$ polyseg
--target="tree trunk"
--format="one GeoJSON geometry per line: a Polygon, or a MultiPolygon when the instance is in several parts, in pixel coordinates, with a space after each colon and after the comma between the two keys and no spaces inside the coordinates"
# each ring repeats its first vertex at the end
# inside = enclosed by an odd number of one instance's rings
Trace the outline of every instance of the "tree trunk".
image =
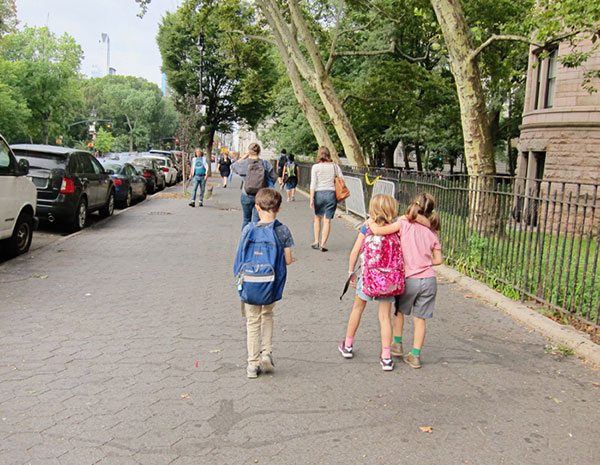
{"type": "Polygon", "coordinates": [[[496,205],[490,192],[495,189],[495,181],[493,177],[496,172],[490,125],[480,73],[477,61],[473,56],[474,46],[470,29],[466,21],[460,0],[431,0],[448,49],[450,67],[455,79],[461,112],[461,119],[464,141],[466,167],[470,175],[469,182],[469,225],[475,231],[492,231],[496,229],[497,224],[496,205]]]}
{"type": "Polygon", "coordinates": [[[349,120],[343,108],[331,83],[313,36],[305,22],[297,0],[289,0],[289,4],[292,24],[299,32],[311,60],[312,66],[307,61],[295,36],[292,32],[280,10],[277,2],[273,0],[257,0],[257,4],[263,12],[271,29],[278,32],[290,56],[293,60],[300,74],[318,94],[329,116],[344,149],[345,154],[353,166],[366,166],[365,158],[349,120]]]}
{"type": "Polygon", "coordinates": [[[419,172],[423,172],[422,156],[421,155],[420,145],[418,141],[414,141],[415,158],[416,156],[417,170],[419,172]]]}
{"type": "Polygon", "coordinates": [[[466,164],[471,175],[495,175],[495,168],[490,127],[479,67],[476,59],[471,58],[474,47],[469,26],[466,21],[460,0],[431,0],[448,49],[450,66],[455,79],[461,111],[461,120],[464,139],[466,164]]]}
{"type": "Polygon", "coordinates": [[[211,158],[212,150],[214,143],[215,129],[212,129],[212,125],[211,128],[208,132],[207,137],[207,142],[206,146],[207,156],[208,170],[208,174],[209,178],[212,174],[211,163],[211,158]]]}
{"type": "Polygon", "coordinates": [[[334,162],[339,164],[342,162],[337,155],[337,150],[330,137],[326,127],[321,118],[319,112],[309,99],[304,90],[298,69],[291,57],[277,28],[271,26],[272,32],[283,61],[286,67],[286,72],[291,83],[294,94],[301,109],[305,117],[311,128],[319,146],[324,146],[328,148],[334,162]]]}

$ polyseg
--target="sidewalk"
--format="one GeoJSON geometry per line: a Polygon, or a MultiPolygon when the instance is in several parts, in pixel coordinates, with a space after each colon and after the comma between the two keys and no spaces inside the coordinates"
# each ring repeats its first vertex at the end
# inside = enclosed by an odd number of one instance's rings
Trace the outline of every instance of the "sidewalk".
{"type": "MultiPolygon", "coordinates": [[[[348,254],[357,233],[346,222],[334,219],[328,253],[312,250],[312,214],[305,196],[284,205],[279,219],[291,228],[296,245],[283,301],[275,307],[275,373],[248,380],[245,374],[245,327],[231,270],[242,221],[238,186],[225,189],[217,187],[203,208],[189,208],[186,200],[155,197],[79,234],[0,265],[0,464],[105,464],[179,465],[230,464],[563,464],[594,465],[600,462],[598,417],[600,394],[600,374],[577,359],[546,352],[547,340],[493,307],[466,296],[459,286],[440,279],[435,317],[430,321],[422,355],[423,369],[414,370],[398,360],[394,372],[383,372],[379,365],[379,330],[375,304],[368,305],[355,341],[355,358],[343,360],[336,347],[343,337],[353,298],[350,291],[341,302],[339,298],[346,277],[348,254]],[[432,433],[421,432],[420,427],[432,427],[432,433]]],[[[406,324],[405,350],[411,345],[412,323],[406,324]]]]}

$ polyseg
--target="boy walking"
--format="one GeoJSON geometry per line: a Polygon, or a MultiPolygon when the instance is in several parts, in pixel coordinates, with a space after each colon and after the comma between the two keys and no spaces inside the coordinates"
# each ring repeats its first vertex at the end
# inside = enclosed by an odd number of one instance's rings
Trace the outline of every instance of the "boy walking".
{"type": "Polygon", "coordinates": [[[247,374],[248,378],[257,378],[260,372],[270,372],[274,370],[272,337],[273,333],[273,311],[276,301],[281,299],[287,273],[286,266],[292,263],[292,247],[294,243],[290,230],[276,219],[282,203],[282,195],[273,188],[262,188],[256,195],[256,207],[260,222],[247,224],[243,230],[238,247],[234,269],[237,278],[238,288],[245,310],[247,321],[247,343],[248,359],[247,374]]]}
{"type": "Polygon", "coordinates": [[[208,164],[200,148],[195,148],[195,154],[196,156],[192,159],[189,177],[192,181],[191,201],[188,206],[195,207],[195,203],[196,193],[199,187],[199,206],[202,207],[206,183],[208,176],[208,164]]]}

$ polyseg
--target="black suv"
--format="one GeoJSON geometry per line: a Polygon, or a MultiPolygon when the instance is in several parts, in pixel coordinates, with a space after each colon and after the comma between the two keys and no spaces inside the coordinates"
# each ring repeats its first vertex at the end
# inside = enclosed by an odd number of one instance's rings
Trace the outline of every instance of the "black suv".
{"type": "Polygon", "coordinates": [[[28,161],[30,167],[28,175],[32,180],[38,191],[36,215],[41,219],[47,219],[51,222],[58,220],[67,224],[71,229],[76,231],[85,227],[88,213],[98,210],[102,217],[107,217],[113,214],[115,201],[115,192],[113,182],[102,166],[90,153],[72,148],[44,145],[23,144],[19,144],[10,146],[18,160],[24,159],[28,161]]]}

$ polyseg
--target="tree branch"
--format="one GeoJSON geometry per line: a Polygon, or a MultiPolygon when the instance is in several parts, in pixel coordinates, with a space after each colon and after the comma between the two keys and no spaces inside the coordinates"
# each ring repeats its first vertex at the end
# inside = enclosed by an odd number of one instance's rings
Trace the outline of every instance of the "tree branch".
{"type": "Polygon", "coordinates": [[[482,51],[495,41],[503,40],[523,42],[541,48],[547,48],[584,32],[592,32],[587,30],[578,30],[576,31],[572,31],[556,37],[546,42],[540,42],[524,36],[507,34],[509,35],[499,35],[493,34],[476,49],[472,52],[469,58],[470,60],[474,60],[482,51]]]}
{"type": "Polygon", "coordinates": [[[392,53],[396,53],[396,44],[393,40],[389,49],[383,50],[361,51],[362,50],[354,51],[347,51],[335,52],[333,56],[372,56],[385,54],[392,53]]]}
{"type": "Polygon", "coordinates": [[[247,34],[245,31],[239,30],[231,30],[226,32],[240,34],[249,39],[252,39],[267,42],[276,45],[276,40],[271,37],[264,36],[258,35],[247,34]]]}
{"type": "Polygon", "coordinates": [[[329,57],[325,67],[325,73],[328,75],[330,72],[332,66],[335,59],[335,50],[340,31],[339,30],[341,15],[345,4],[344,0],[341,0],[340,5],[337,12],[336,19],[336,23],[334,35],[333,39],[331,44],[329,57]]]}
{"type": "Polygon", "coordinates": [[[347,102],[346,101],[350,99],[354,99],[366,102],[371,102],[398,103],[402,103],[403,101],[399,99],[374,98],[370,98],[362,97],[355,95],[351,94],[347,94],[342,101],[342,105],[343,105],[347,102]]]}

